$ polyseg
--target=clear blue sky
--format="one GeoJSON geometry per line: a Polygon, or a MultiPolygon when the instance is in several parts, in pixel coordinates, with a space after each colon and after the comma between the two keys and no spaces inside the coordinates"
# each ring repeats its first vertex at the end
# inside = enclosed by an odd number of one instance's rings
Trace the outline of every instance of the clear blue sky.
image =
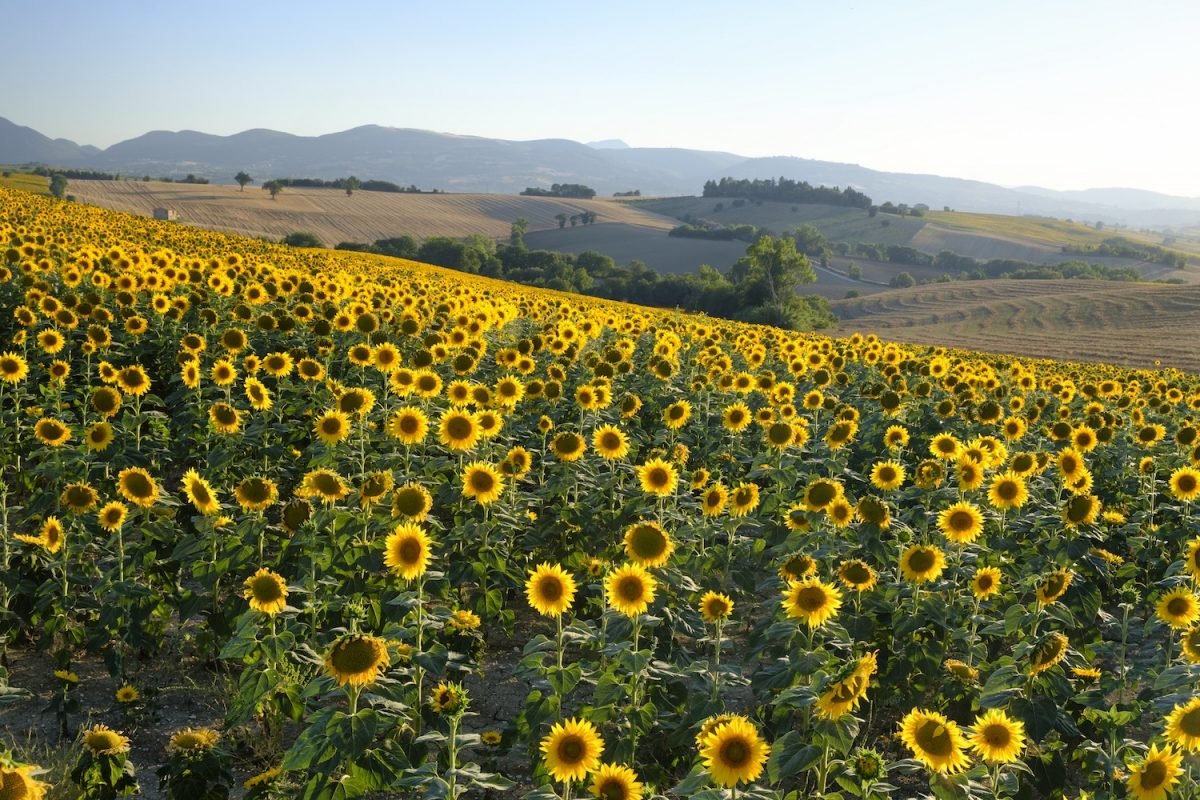
{"type": "Polygon", "coordinates": [[[600,2],[299,2],[3,0],[5,47],[0,59],[0,115],[49,135],[103,147],[154,129],[192,129],[223,135],[260,126],[313,136],[368,123],[506,138],[622,139],[635,146],[675,146],[853,162],[878,169],[935,173],[1016,185],[1030,183],[1065,189],[1121,185],[1200,197],[1197,112],[1200,3],[1193,0],[910,0],[906,2],[604,0],[600,2]]]}

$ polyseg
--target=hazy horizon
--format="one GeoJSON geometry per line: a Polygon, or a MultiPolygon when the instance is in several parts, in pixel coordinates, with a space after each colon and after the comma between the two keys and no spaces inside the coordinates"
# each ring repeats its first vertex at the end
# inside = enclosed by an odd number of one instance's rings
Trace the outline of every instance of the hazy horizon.
{"type": "Polygon", "coordinates": [[[12,28],[50,34],[10,37],[10,63],[37,64],[19,79],[0,82],[0,115],[49,136],[103,148],[153,130],[194,130],[223,136],[261,127],[310,137],[369,124],[505,139],[623,140],[631,146],[721,150],[751,157],[790,156],[856,164],[883,171],[944,175],[1013,186],[1033,185],[1058,190],[1123,187],[1200,197],[1200,162],[1192,157],[1191,125],[1200,115],[1188,103],[1189,48],[1200,28],[1200,7],[1182,0],[1152,0],[1133,9],[1122,3],[1068,1],[1049,5],[1023,0],[1001,5],[930,0],[916,7],[870,2],[844,8],[744,3],[734,18],[721,3],[655,4],[616,2],[594,9],[532,2],[514,10],[473,2],[454,7],[360,1],[333,8],[312,2],[241,5],[224,1],[197,7],[130,2],[104,6],[70,2],[16,8],[8,14],[12,28]]]}

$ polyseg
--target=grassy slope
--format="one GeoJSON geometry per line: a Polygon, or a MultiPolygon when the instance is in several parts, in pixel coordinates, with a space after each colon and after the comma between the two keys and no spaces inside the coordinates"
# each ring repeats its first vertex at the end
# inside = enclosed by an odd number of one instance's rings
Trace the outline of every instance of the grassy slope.
{"type": "Polygon", "coordinates": [[[0,187],[25,191],[41,195],[49,195],[49,179],[45,177],[34,175],[30,173],[11,172],[8,178],[0,174],[0,187]]]}
{"type": "Polygon", "coordinates": [[[1119,283],[1103,281],[997,281],[963,282],[884,292],[861,298],[832,303],[835,311],[843,320],[842,331],[876,332],[884,337],[909,342],[1008,352],[1028,356],[1149,366],[1158,358],[1166,365],[1200,372],[1200,287],[1119,283]]]}

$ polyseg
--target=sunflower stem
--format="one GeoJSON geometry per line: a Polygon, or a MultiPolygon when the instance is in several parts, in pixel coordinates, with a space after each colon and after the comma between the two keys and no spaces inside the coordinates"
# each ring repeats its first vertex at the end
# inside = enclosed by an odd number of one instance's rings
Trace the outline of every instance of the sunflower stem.
{"type": "Polygon", "coordinates": [[[562,703],[563,699],[559,693],[559,687],[563,685],[562,681],[563,665],[563,653],[564,649],[563,634],[562,613],[556,615],[556,625],[557,629],[556,644],[557,667],[556,678],[554,685],[555,694],[557,699],[556,710],[556,717],[557,721],[561,721],[562,717],[562,703]]]}

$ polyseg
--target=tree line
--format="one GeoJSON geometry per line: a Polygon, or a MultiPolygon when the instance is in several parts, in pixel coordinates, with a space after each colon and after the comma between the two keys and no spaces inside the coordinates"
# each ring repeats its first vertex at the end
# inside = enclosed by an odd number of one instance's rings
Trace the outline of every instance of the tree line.
{"type": "Polygon", "coordinates": [[[802,331],[832,326],[837,321],[823,297],[799,295],[799,286],[817,280],[810,260],[796,249],[795,241],[788,237],[763,236],[747,247],[746,254],[725,272],[704,264],[694,274],[659,273],[637,259],[622,267],[610,257],[591,250],[577,255],[526,248],[523,238],[524,226],[517,223],[507,244],[476,235],[464,238],[432,237],[420,242],[408,235],[367,243],[342,242],[336,248],[399,257],[532,286],[657,307],[697,311],[724,318],[775,325],[802,331]]]}
{"type": "Polygon", "coordinates": [[[844,188],[821,186],[814,186],[806,182],[781,177],[777,179],[738,179],[726,177],[718,181],[710,180],[705,183],[703,189],[703,197],[731,197],[797,203],[833,205],[868,209],[873,205],[870,197],[849,187],[844,188]]]}
{"type": "Polygon", "coordinates": [[[555,183],[548,189],[537,187],[528,187],[519,194],[524,196],[553,197],[579,199],[590,199],[596,196],[596,191],[590,187],[582,184],[563,184],[555,183]]]}
{"type": "Polygon", "coordinates": [[[1135,242],[1121,237],[1111,237],[1098,244],[1063,245],[1062,252],[1069,254],[1130,258],[1182,269],[1187,263],[1187,256],[1157,246],[1135,242]]]}

